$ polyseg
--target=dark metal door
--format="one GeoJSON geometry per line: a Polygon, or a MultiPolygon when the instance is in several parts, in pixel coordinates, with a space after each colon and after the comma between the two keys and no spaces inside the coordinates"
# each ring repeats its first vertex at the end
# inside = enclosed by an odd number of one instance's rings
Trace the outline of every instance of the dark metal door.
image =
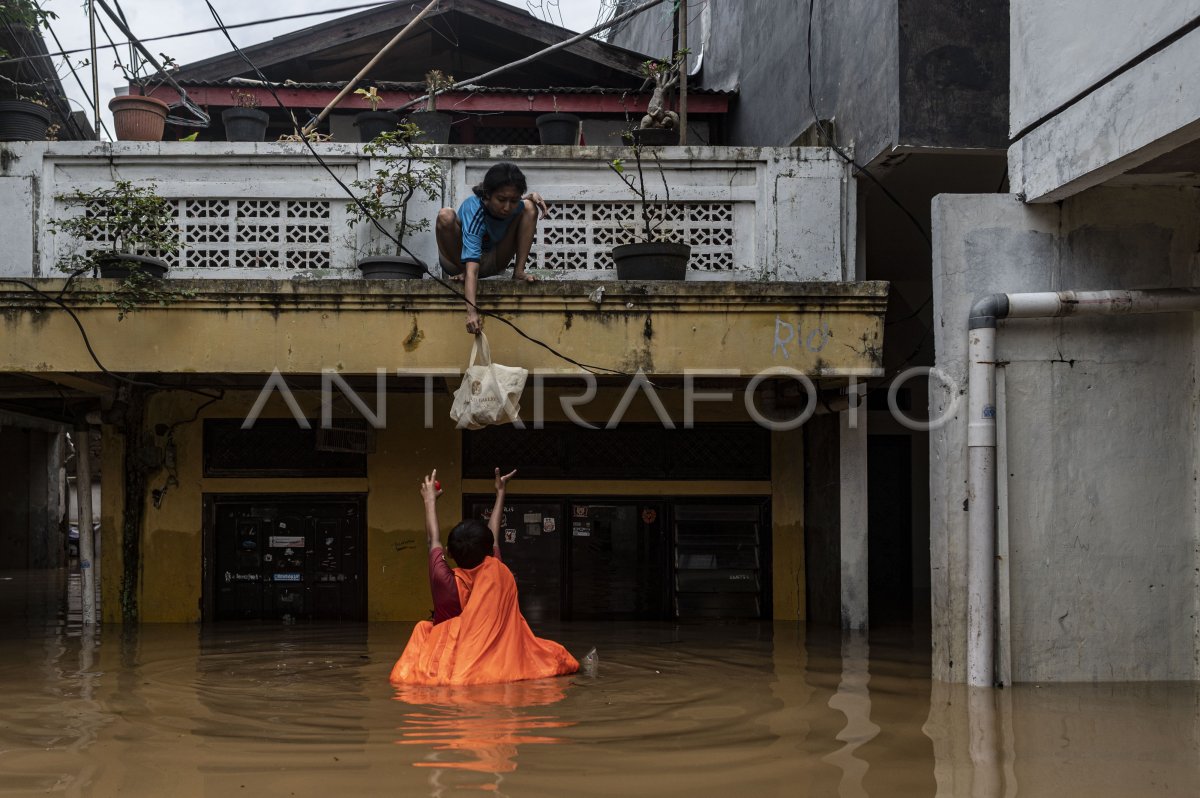
{"type": "Polygon", "coordinates": [[[273,494],[235,497],[206,497],[206,533],[212,566],[206,570],[206,619],[260,619],[365,620],[364,524],[365,504],[363,497],[339,495],[295,496],[273,494]]]}
{"type": "MultiPolygon", "coordinates": [[[[562,617],[561,576],[562,570],[562,536],[567,533],[563,530],[562,506],[559,502],[513,501],[505,505],[501,521],[500,544],[502,561],[511,569],[517,582],[521,612],[529,621],[558,620],[562,617]]],[[[495,502],[476,500],[470,502],[469,511],[472,516],[487,521],[495,502]]]]}
{"type": "Polygon", "coordinates": [[[666,543],[664,536],[663,503],[655,501],[619,501],[589,498],[572,500],[569,506],[571,517],[570,544],[570,617],[576,619],[614,619],[625,618],[658,619],[664,617],[669,588],[666,543]]]}

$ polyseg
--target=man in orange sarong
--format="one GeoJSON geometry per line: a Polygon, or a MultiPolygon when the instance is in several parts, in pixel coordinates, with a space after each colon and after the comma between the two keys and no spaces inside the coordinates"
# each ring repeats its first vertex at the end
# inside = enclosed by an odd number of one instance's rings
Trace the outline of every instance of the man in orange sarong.
{"type": "MultiPolygon", "coordinates": [[[[502,476],[496,468],[497,499],[487,526],[477,519],[465,519],[452,530],[447,541],[450,554],[458,566],[452,570],[462,614],[417,623],[405,649],[389,676],[395,684],[449,685],[490,684],[548,677],[578,672],[580,663],[558,643],[535,637],[519,610],[517,587],[511,571],[498,559],[498,541],[506,484],[517,472],[502,476]]],[[[436,503],[442,492],[434,471],[424,478],[421,487],[431,562],[431,586],[437,601],[436,571],[434,566],[442,555],[436,503]]]]}

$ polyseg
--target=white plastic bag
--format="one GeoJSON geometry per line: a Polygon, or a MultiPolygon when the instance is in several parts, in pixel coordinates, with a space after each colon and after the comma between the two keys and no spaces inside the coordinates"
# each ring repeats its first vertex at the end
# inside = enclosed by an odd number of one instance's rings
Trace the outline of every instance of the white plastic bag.
{"type": "Polygon", "coordinates": [[[528,374],[525,368],[506,366],[492,363],[489,343],[485,335],[481,333],[475,337],[468,365],[461,384],[454,395],[450,416],[459,428],[478,429],[488,425],[510,423],[519,417],[519,403],[528,374]]]}

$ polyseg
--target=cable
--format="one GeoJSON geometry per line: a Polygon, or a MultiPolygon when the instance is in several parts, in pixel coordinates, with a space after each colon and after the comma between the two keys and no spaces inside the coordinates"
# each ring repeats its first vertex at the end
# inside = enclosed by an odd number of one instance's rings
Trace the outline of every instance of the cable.
{"type": "MultiPolygon", "coordinates": [[[[255,26],[316,16],[325,16],[342,12],[372,8],[391,4],[395,0],[381,0],[374,2],[304,13],[237,23],[228,25],[229,29],[255,26]]],[[[146,43],[221,31],[219,27],[210,27],[142,39],[142,43],[146,43]]],[[[77,54],[83,52],[89,52],[91,48],[79,48],[71,50],[62,49],[58,52],[48,54],[49,58],[77,54]]],[[[25,58],[15,58],[13,59],[0,59],[0,65],[26,60],[25,58]]],[[[132,42],[111,45],[116,48],[131,46],[132,42]]],[[[29,56],[30,61],[44,56],[29,56]]],[[[102,45],[99,49],[111,49],[102,45]]]]}
{"type": "MultiPolygon", "coordinates": [[[[622,371],[583,363],[560,352],[544,342],[527,334],[517,325],[500,315],[484,309],[469,301],[463,294],[436,275],[422,259],[410,250],[370,213],[356,195],[324,160],[306,136],[300,135],[300,139],[305,143],[313,156],[343,190],[360,208],[376,228],[408,255],[435,281],[481,314],[496,319],[512,329],[523,338],[545,349],[557,357],[592,374],[602,372],[619,376],[634,376],[622,371]]],[[[211,0],[204,0],[214,19],[235,51],[255,73],[275,99],[279,106],[290,113],[289,109],[276,92],[272,83],[234,41],[226,28],[211,0]]],[[[640,10],[656,5],[663,0],[649,0],[640,10]]],[[[299,128],[292,114],[294,126],[299,134],[299,128]]],[[[558,48],[558,44],[542,53],[558,48]]]]}
{"type": "MultiPolygon", "coordinates": [[[[807,32],[807,89],[809,105],[815,123],[825,143],[848,164],[872,181],[896,207],[900,209],[917,230],[932,253],[932,241],[930,235],[911,211],[897,198],[865,167],[861,165],[837,146],[820,117],[815,105],[813,73],[813,48],[812,43],[814,11],[817,0],[809,0],[807,32]]],[[[915,349],[893,372],[892,377],[899,373],[922,351],[931,331],[927,325],[915,349]]],[[[917,317],[933,300],[933,292],[909,315],[901,319],[885,322],[885,328],[917,317]]],[[[884,383],[890,378],[884,377],[884,383]]],[[[882,385],[874,390],[882,389],[882,385]]]]}
{"type": "Polygon", "coordinates": [[[186,92],[162,66],[158,63],[141,42],[137,40],[125,22],[114,13],[105,0],[91,0],[100,6],[109,16],[121,31],[142,54],[148,63],[155,67],[162,76],[164,81],[173,87],[179,94],[182,106],[194,114],[195,120],[178,117],[168,117],[167,121],[181,126],[206,127],[210,124],[210,118],[208,114],[189,100],[186,92]]]}
{"type": "MultiPolygon", "coordinates": [[[[15,86],[24,86],[28,88],[40,89],[45,98],[47,105],[53,101],[55,113],[66,127],[74,123],[70,111],[69,104],[65,115],[58,94],[39,71],[35,76],[39,83],[26,83],[5,77],[4,79],[15,86]]],[[[9,37],[14,42],[22,53],[27,53],[21,37],[17,35],[10,23],[5,22],[4,27],[8,31],[9,37]]],[[[54,77],[58,78],[57,70],[54,77]]],[[[18,76],[22,73],[18,71],[18,76]]]]}
{"type": "MultiPolygon", "coordinates": [[[[641,4],[632,8],[608,21],[528,56],[497,68],[478,76],[457,82],[433,93],[437,95],[472,85],[541,58],[553,52],[560,50],[587,39],[599,32],[613,27],[664,2],[664,0],[647,0],[641,4]]],[[[391,110],[395,112],[402,111],[427,100],[430,95],[424,95],[413,99],[391,110]]]]}
{"type": "MultiPolygon", "coordinates": [[[[76,68],[72,63],[69,58],[64,56],[63,58],[70,70],[83,95],[84,99],[88,102],[89,109],[94,106],[93,99],[79,76],[76,68]]],[[[46,27],[56,43],[61,49],[62,45],[57,35],[51,26],[47,23],[46,27]]],[[[105,133],[112,139],[114,138],[101,117],[100,124],[105,133]]],[[[88,138],[80,126],[76,124],[76,129],[82,139],[88,138]]],[[[97,137],[100,131],[95,131],[97,137]]]]}
{"type": "MultiPolygon", "coordinates": [[[[212,394],[184,386],[172,386],[133,379],[109,370],[100,360],[94,350],[83,324],[74,311],[63,301],[61,291],[59,297],[55,297],[42,291],[32,284],[22,279],[7,277],[0,277],[0,283],[8,283],[19,284],[42,299],[57,305],[66,311],[79,330],[86,348],[91,358],[102,373],[118,381],[134,386],[161,389],[181,389],[210,398],[214,398],[212,394]]],[[[78,269],[71,279],[78,274],[78,269]]]]}
{"type": "Polygon", "coordinates": [[[815,122],[827,146],[834,150],[843,160],[869,179],[902,211],[913,224],[932,251],[931,237],[913,213],[898,199],[867,169],[842,150],[833,140],[816,110],[813,83],[813,50],[812,46],[813,14],[817,0],[809,0],[809,7],[807,33],[807,74],[809,106],[815,122]]]}

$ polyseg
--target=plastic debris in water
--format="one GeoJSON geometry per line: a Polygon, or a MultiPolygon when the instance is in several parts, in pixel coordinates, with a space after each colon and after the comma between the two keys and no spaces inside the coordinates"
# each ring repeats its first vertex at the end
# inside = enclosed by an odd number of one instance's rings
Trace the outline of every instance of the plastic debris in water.
{"type": "Polygon", "coordinates": [[[598,661],[598,655],[596,647],[592,647],[580,660],[580,672],[589,677],[594,677],[597,675],[598,661]]]}

